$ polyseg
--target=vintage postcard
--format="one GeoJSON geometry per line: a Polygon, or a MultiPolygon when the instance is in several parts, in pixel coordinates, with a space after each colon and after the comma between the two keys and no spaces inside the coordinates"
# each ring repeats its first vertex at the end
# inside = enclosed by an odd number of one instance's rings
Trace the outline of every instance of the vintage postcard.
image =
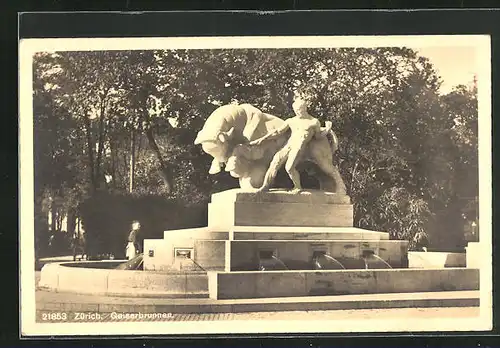
{"type": "Polygon", "coordinates": [[[256,334],[469,331],[492,330],[491,63],[489,36],[477,35],[421,36],[328,36],[21,39],[20,44],[20,290],[21,336],[256,334]]]}

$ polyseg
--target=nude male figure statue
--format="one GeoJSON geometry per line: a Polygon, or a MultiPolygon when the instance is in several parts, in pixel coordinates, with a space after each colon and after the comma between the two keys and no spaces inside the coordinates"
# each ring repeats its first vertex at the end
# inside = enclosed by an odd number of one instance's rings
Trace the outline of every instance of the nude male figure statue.
{"type": "Polygon", "coordinates": [[[301,192],[300,175],[296,167],[301,160],[304,152],[308,144],[313,137],[327,134],[331,129],[332,125],[331,122],[327,122],[325,127],[321,127],[319,120],[310,115],[307,110],[307,102],[300,98],[295,100],[292,106],[296,116],[286,120],[283,126],[249,143],[251,145],[258,145],[268,139],[276,138],[288,130],[291,129],[291,134],[286,144],[275,154],[267,171],[262,186],[256,191],[267,191],[275,178],[280,167],[285,163],[285,169],[293,183],[293,192],[301,192]]]}

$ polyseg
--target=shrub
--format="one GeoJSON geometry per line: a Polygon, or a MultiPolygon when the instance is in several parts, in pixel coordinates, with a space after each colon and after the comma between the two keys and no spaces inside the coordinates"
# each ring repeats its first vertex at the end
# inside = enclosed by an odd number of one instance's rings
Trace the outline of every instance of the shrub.
{"type": "Polygon", "coordinates": [[[91,255],[102,254],[112,254],[116,257],[124,257],[126,244],[132,221],[137,219],[141,224],[141,232],[138,237],[138,241],[142,244],[143,239],[163,238],[163,232],[168,229],[175,229],[205,226],[207,222],[207,203],[191,205],[157,195],[145,195],[141,196],[130,194],[120,194],[105,192],[99,192],[81,203],[80,210],[83,226],[85,230],[85,236],[87,252],[91,255]]]}

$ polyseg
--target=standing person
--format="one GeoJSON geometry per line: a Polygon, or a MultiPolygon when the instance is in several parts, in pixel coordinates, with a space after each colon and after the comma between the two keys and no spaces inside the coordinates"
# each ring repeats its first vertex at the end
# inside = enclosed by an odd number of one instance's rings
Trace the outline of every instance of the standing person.
{"type": "MultiPolygon", "coordinates": [[[[281,166],[285,163],[285,169],[293,184],[293,191],[297,192],[301,191],[300,175],[296,167],[298,163],[302,160],[302,156],[309,143],[313,137],[325,135],[330,131],[332,126],[331,122],[327,122],[326,127],[321,127],[319,120],[308,113],[307,108],[307,102],[301,98],[297,98],[292,105],[294,111],[296,115],[286,120],[283,126],[267,134],[260,138],[250,142],[250,145],[259,145],[267,139],[275,138],[291,129],[291,135],[287,142],[274,156],[265,177],[262,185],[257,191],[263,191],[268,190],[281,166]]],[[[334,172],[330,173],[341,185],[340,192],[344,193],[345,189],[342,180],[338,178],[340,175],[334,172]]]]}
{"type": "Polygon", "coordinates": [[[132,227],[127,240],[128,242],[127,246],[126,247],[126,258],[130,260],[131,259],[135,257],[139,252],[140,254],[140,246],[138,242],[137,243],[137,238],[140,231],[140,222],[136,220],[135,219],[132,223],[132,227]]]}

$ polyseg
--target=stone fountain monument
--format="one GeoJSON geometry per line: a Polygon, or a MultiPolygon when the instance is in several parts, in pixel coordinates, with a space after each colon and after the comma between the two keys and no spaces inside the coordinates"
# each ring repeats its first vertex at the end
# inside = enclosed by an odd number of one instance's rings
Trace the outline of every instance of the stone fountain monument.
{"type": "MultiPolygon", "coordinates": [[[[160,305],[145,305],[139,310],[179,313],[190,313],[377,308],[419,306],[479,306],[479,270],[476,264],[467,261],[467,267],[448,261],[449,255],[445,254],[446,262],[441,263],[414,261],[407,249],[408,241],[390,240],[388,233],[353,227],[353,205],[346,193],[342,179],[332,157],[339,144],[329,122],[324,127],[308,113],[305,102],[297,100],[293,106],[296,115],[286,120],[264,113],[249,104],[221,106],[210,115],[195,141],[213,158],[209,173],[216,174],[223,168],[240,181],[240,188],[213,194],[208,209],[208,227],[165,231],[163,239],[145,239],[141,259],[53,263],[43,266],[38,287],[48,291],[80,293],[108,296],[147,297],[179,300],[165,301],[160,305]],[[319,190],[302,188],[298,166],[302,162],[312,162],[318,167],[319,190]],[[271,188],[277,171],[284,166],[293,184],[293,189],[271,188]]],[[[115,310],[113,306],[108,308],[104,305],[102,311],[115,310]]],[[[56,303],[58,311],[64,304],[56,303]]]]}
{"type": "Polygon", "coordinates": [[[240,188],[213,194],[208,209],[208,227],[166,231],[162,240],[144,240],[144,270],[172,274],[183,274],[184,290],[188,294],[205,293],[212,299],[234,299],[298,297],[325,295],[424,292],[455,290],[477,290],[479,273],[472,269],[408,269],[407,241],[390,240],[387,232],[367,230],[353,227],[353,205],[337,168],[333,163],[333,155],[339,144],[330,122],[322,128],[319,121],[308,113],[305,101],[298,99],[292,104],[296,115],[285,120],[263,112],[249,104],[221,106],[210,115],[195,141],[213,160],[209,172],[216,175],[223,168],[240,181],[240,188]],[[319,169],[319,190],[303,189],[297,167],[300,162],[313,162],[319,169]],[[271,187],[277,172],[283,166],[295,187],[290,190],[271,187]]]}

